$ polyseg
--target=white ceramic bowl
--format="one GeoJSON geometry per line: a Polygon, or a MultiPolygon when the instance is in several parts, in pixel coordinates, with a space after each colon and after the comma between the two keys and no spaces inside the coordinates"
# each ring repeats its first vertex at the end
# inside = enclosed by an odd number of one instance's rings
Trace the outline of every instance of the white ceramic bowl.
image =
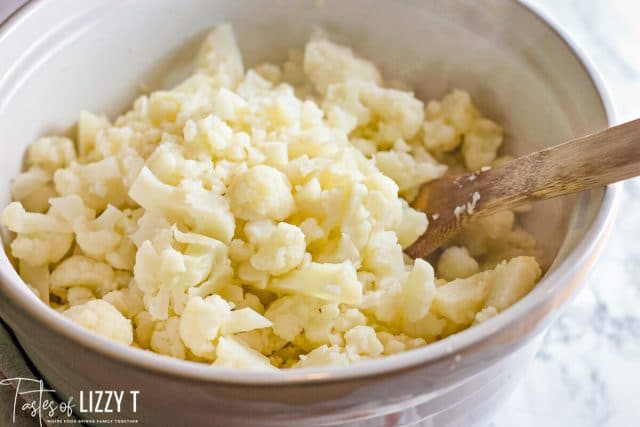
{"type": "MultiPolygon", "coordinates": [[[[611,119],[602,87],[574,49],[551,25],[519,3],[505,0],[405,0],[245,1],[171,0],[59,0],[31,2],[0,28],[0,205],[9,202],[9,180],[20,170],[23,151],[38,135],[70,131],[81,108],[113,115],[126,109],[142,83],[159,87],[181,74],[206,30],[227,19],[233,23],[248,65],[265,60],[282,61],[289,46],[302,46],[314,26],[324,26],[380,65],[386,75],[409,81],[423,99],[439,96],[455,86],[468,90],[484,112],[507,127],[507,152],[521,155],[606,126],[611,119]]],[[[383,359],[349,367],[323,370],[295,370],[279,373],[252,373],[219,369],[205,365],[175,360],[103,340],[70,323],[31,295],[2,251],[0,255],[0,310],[40,373],[62,397],[77,396],[81,389],[140,389],[138,412],[130,416],[149,426],[208,425],[330,425],[339,424],[468,426],[483,422],[508,393],[539,346],[540,337],[559,310],[576,292],[598,253],[614,216],[617,186],[537,205],[525,221],[544,249],[547,274],[527,297],[495,318],[432,345],[383,359]]]]}

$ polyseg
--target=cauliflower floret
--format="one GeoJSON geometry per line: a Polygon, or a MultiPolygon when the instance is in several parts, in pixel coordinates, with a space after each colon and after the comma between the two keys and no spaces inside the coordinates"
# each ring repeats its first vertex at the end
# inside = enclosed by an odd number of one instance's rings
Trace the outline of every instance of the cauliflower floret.
{"type": "Polygon", "coordinates": [[[34,266],[40,266],[58,262],[70,250],[74,237],[72,233],[52,233],[40,232],[32,234],[19,234],[14,241],[10,245],[13,256],[34,266]]]}
{"type": "Polygon", "coordinates": [[[183,133],[186,148],[197,152],[204,150],[209,152],[212,156],[221,157],[225,157],[226,151],[232,143],[233,131],[219,116],[210,115],[197,121],[188,120],[184,126],[183,133]]]}
{"type": "Polygon", "coordinates": [[[413,338],[403,334],[397,335],[382,331],[377,333],[378,340],[383,344],[384,350],[383,354],[388,355],[406,351],[406,350],[426,345],[425,339],[419,338],[413,338]]]}
{"type": "Polygon", "coordinates": [[[503,310],[512,305],[528,293],[533,287],[541,274],[540,268],[534,257],[522,257],[513,258],[507,263],[503,263],[495,268],[491,287],[486,304],[499,310],[503,310]]]}
{"type": "Polygon", "coordinates": [[[422,235],[426,232],[428,225],[428,220],[426,214],[410,207],[406,201],[402,200],[401,204],[402,210],[402,218],[396,230],[396,233],[398,237],[398,242],[404,250],[405,249],[412,244],[422,235]]]}
{"type": "Polygon", "coordinates": [[[487,298],[491,285],[494,274],[492,270],[486,272],[478,273],[466,279],[457,279],[436,288],[435,296],[433,300],[433,306],[435,311],[456,324],[469,325],[473,320],[476,313],[481,310],[487,298]]]}
{"type": "Polygon", "coordinates": [[[446,171],[446,166],[439,164],[431,158],[427,157],[422,161],[407,153],[394,151],[381,151],[374,156],[377,167],[386,175],[394,180],[397,184],[401,193],[411,190],[425,183],[441,177],[446,171]]]}
{"type": "Polygon", "coordinates": [[[151,334],[149,344],[150,348],[155,352],[180,359],[186,359],[186,349],[179,335],[179,317],[171,317],[166,320],[155,323],[153,331],[151,334]]]}
{"type": "Polygon", "coordinates": [[[233,178],[227,192],[233,213],[239,218],[247,220],[271,219],[281,221],[288,217],[294,209],[294,200],[291,194],[291,185],[286,176],[276,169],[268,166],[260,165],[251,168],[233,178]]]}
{"type": "Polygon", "coordinates": [[[272,279],[269,283],[268,288],[276,292],[289,293],[314,297],[330,301],[358,305],[362,299],[362,286],[357,279],[356,271],[351,262],[346,261],[338,264],[318,263],[313,262],[277,278],[272,279]]]}
{"type": "Polygon", "coordinates": [[[86,255],[98,260],[104,260],[107,254],[118,249],[123,237],[121,233],[118,232],[114,229],[119,222],[124,220],[124,215],[120,210],[110,205],[100,216],[94,220],[88,220],[82,217],[74,222],[74,230],[76,234],[76,242],[86,255]]]}
{"type": "Polygon", "coordinates": [[[99,131],[108,128],[110,124],[109,120],[104,116],[99,116],[87,111],[81,111],[79,117],[77,128],[77,137],[78,149],[80,157],[86,157],[94,150],[96,137],[99,131]]]}
{"type": "Polygon", "coordinates": [[[57,193],[63,196],[72,195],[79,195],[87,206],[93,209],[102,210],[109,204],[119,207],[123,206],[127,200],[126,190],[123,183],[118,160],[114,157],[110,157],[91,163],[83,164],[73,163],[67,168],[56,170],[54,174],[54,182],[57,193]]]}
{"type": "Polygon", "coordinates": [[[323,106],[325,112],[331,112],[336,106],[346,113],[356,118],[359,129],[367,136],[367,131],[373,134],[373,138],[379,147],[388,147],[392,145],[399,139],[409,140],[417,134],[424,120],[424,107],[422,102],[414,97],[412,93],[394,89],[382,88],[370,82],[356,81],[348,81],[344,83],[336,83],[328,87],[323,106]],[[376,118],[376,124],[370,123],[376,118]]]}
{"type": "Polygon", "coordinates": [[[299,368],[308,368],[334,366],[345,366],[351,364],[349,357],[342,350],[339,346],[335,345],[331,346],[323,345],[318,347],[306,355],[300,355],[300,360],[292,367],[299,368]]]}
{"type": "Polygon", "coordinates": [[[460,278],[463,279],[478,273],[480,269],[478,263],[474,258],[470,256],[469,252],[465,247],[451,246],[443,251],[438,261],[436,270],[438,277],[450,281],[460,278]]]}
{"type": "Polygon", "coordinates": [[[239,339],[229,336],[224,337],[220,337],[218,343],[216,350],[216,360],[213,365],[217,366],[231,368],[238,368],[250,370],[277,370],[265,356],[251,348],[239,339]]]}
{"type": "Polygon", "coordinates": [[[317,308],[317,304],[314,304],[312,299],[301,296],[285,296],[278,299],[271,304],[266,311],[264,316],[272,322],[272,328],[275,334],[287,341],[291,341],[302,332],[312,311],[317,308]]]}
{"type": "Polygon", "coordinates": [[[413,322],[425,316],[428,312],[436,292],[434,272],[430,264],[421,259],[416,259],[413,268],[407,277],[402,290],[404,313],[407,320],[413,322]]]}
{"type": "Polygon", "coordinates": [[[145,241],[137,251],[134,269],[134,277],[139,287],[145,295],[144,300],[145,306],[155,319],[167,319],[170,306],[177,314],[181,313],[188,299],[187,290],[203,282],[210,274],[214,262],[210,253],[206,251],[190,255],[185,255],[171,247],[156,249],[150,241],[145,241]]]}
{"type": "Polygon", "coordinates": [[[486,119],[479,119],[474,121],[472,126],[465,135],[462,147],[462,153],[467,168],[472,171],[478,170],[482,167],[490,165],[496,157],[498,148],[501,146],[503,139],[503,132],[502,128],[490,120],[486,119]]]}
{"type": "Polygon", "coordinates": [[[115,307],[126,317],[132,319],[141,312],[143,312],[145,308],[143,300],[143,294],[138,287],[133,285],[123,289],[114,290],[104,295],[102,299],[110,303],[115,307]]]}
{"type": "Polygon", "coordinates": [[[260,241],[256,253],[252,255],[250,261],[252,266],[258,270],[266,271],[275,276],[283,274],[298,266],[302,262],[304,255],[306,246],[304,234],[300,228],[287,223],[280,222],[273,230],[270,234],[260,241]]]}
{"type": "Polygon", "coordinates": [[[352,355],[351,358],[362,357],[369,357],[373,358],[378,357],[383,353],[384,347],[378,338],[374,329],[368,326],[356,326],[350,330],[344,335],[346,343],[346,347],[347,353],[352,355]]]}
{"type": "Polygon", "coordinates": [[[112,268],[106,264],[81,255],[73,255],[62,262],[55,268],[51,274],[51,289],[61,289],[79,286],[83,286],[93,290],[99,295],[102,296],[117,288],[116,275],[112,268]]]}
{"type": "Polygon", "coordinates": [[[397,242],[397,235],[391,231],[373,232],[364,251],[363,264],[363,268],[367,271],[371,272],[375,275],[377,286],[381,288],[388,288],[395,284],[403,283],[406,275],[402,249],[397,242]]]}
{"type": "Polygon", "coordinates": [[[206,190],[201,186],[190,180],[183,181],[179,187],[173,187],[162,182],[145,166],[129,190],[130,197],[148,211],[167,218],[171,220],[191,227],[198,232],[225,242],[229,242],[233,236],[235,225],[235,220],[229,209],[228,200],[215,193],[206,190]]]}
{"type": "Polygon", "coordinates": [[[66,299],[70,307],[78,305],[84,304],[89,301],[95,299],[95,294],[91,289],[80,286],[68,288],[67,295],[66,299]]]}
{"type": "Polygon", "coordinates": [[[38,167],[46,171],[51,172],[68,166],[75,160],[76,156],[74,144],[72,140],[64,137],[42,137],[31,144],[27,152],[27,165],[38,167]]]}
{"type": "Polygon", "coordinates": [[[56,196],[55,191],[50,182],[52,178],[51,173],[37,167],[31,167],[31,168],[15,177],[11,183],[11,190],[12,200],[21,202],[27,211],[41,213],[46,211],[49,205],[48,199],[56,196]]]}
{"type": "Polygon", "coordinates": [[[335,44],[325,38],[319,37],[306,44],[304,56],[304,70],[315,87],[318,92],[325,93],[327,88],[332,84],[345,82],[351,80],[355,80],[370,81],[380,86],[382,80],[379,72],[375,66],[370,62],[364,59],[357,57],[349,48],[335,44]]]}
{"type": "Polygon", "coordinates": [[[0,222],[10,230],[19,233],[27,234],[34,233],[69,233],[73,231],[71,225],[62,219],[54,215],[49,215],[38,213],[30,213],[25,210],[20,202],[12,202],[3,210],[0,218],[0,222]]]}
{"type": "Polygon", "coordinates": [[[459,146],[462,141],[462,136],[452,125],[448,124],[442,119],[438,118],[433,120],[427,120],[423,125],[423,139],[424,145],[428,150],[436,152],[449,151],[453,150],[459,146]]]}
{"type": "Polygon", "coordinates": [[[190,349],[195,355],[212,361],[215,359],[215,346],[213,341],[217,338],[220,329],[227,319],[231,310],[231,306],[223,299],[217,295],[213,295],[204,299],[197,297],[191,298],[187,304],[179,320],[179,334],[186,347],[190,349]]]}
{"type": "Polygon", "coordinates": [[[428,121],[440,119],[454,128],[458,134],[463,134],[467,132],[472,125],[474,120],[479,117],[479,113],[471,101],[471,97],[467,92],[460,90],[454,90],[444,97],[440,102],[436,101],[429,102],[426,108],[426,117],[428,121]]]}
{"type": "Polygon", "coordinates": [[[133,339],[133,334],[131,322],[123,316],[117,309],[107,302],[99,299],[95,299],[79,305],[74,306],[63,312],[63,315],[75,323],[97,334],[109,339],[128,345],[132,343],[133,339]]]}

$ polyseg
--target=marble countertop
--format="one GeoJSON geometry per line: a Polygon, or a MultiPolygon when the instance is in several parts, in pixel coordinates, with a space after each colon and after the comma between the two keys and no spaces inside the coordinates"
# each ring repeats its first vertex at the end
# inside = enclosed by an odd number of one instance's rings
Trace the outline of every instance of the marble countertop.
{"type": "MultiPolygon", "coordinates": [[[[546,335],[543,346],[528,370],[527,376],[495,418],[490,427],[531,427],[535,426],[558,427],[574,426],[589,427],[622,427],[639,425],[636,388],[640,380],[640,220],[637,213],[640,209],[640,179],[625,182],[619,215],[609,240],[584,288],[546,335]]],[[[528,4],[562,26],[600,72],[610,92],[618,122],[640,117],[640,29],[636,22],[640,12],[640,2],[636,0],[526,0],[528,4]]]]}

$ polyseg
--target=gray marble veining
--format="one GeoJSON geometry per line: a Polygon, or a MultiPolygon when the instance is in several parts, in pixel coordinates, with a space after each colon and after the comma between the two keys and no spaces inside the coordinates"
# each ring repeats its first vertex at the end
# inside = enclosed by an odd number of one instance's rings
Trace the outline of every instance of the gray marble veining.
{"type": "MultiPolygon", "coordinates": [[[[553,326],[545,338],[543,347],[529,369],[526,378],[495,418],[492,427],[530,427],[543,425],[549,427],[581,426],[590,427],[623,427],[639,425],[636,388],[640,380],[640,214],[640,179],[625,182],[618,218],[609,240],[585,287],[553,326]]],[[[525,1],[560,25],[597,68],[610,92],[618,122],[640,117],[640,30],[636,24],[640,11],[640,3],[636,0],[529,0],[525,1]]]]}

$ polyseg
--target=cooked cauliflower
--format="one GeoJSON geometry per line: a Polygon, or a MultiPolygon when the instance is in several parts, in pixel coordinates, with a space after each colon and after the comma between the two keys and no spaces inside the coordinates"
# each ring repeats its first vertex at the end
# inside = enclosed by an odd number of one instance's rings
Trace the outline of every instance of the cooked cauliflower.
{"type": "Polygon", "coordinates": [[[97,334],[109,339],[128,345],[133,342],[133,335],[131,323],[114,307],[106,301],[99,299],[95,299],[82,304],[73,306],[62,313],[64,316],[81,326],[97,334]]]}
{"type": "Polygon", "coordinates": [[[40,137],[26,150],[26,169],[11,182],[12,202],[0,213],[0,223],[11,231],[10,251],[22,279],[37,296],[75,322],[109,339],[163,355],[228,368],[259,370],[347,365],[420,347],[497,315],[528,293],[540,277],[533,237],[518,226],[516,212],[505,211],[468,225],[442,253],[434,269],[425,259],[411,260],[402,252],[429,228],[428,216],[411,208],[411,200],[421,186],[449,172],[470,171],[505,161],[497,156],[503,137],[502,127],[480,114],[468,93],[458,90],[426,105],[404,86],[387,82],[374,64],[317,32],[302,51],[291,51],[284,65],[262,64],[246,71],[232,28],[225,23],[208,34],[195,59],[194,74],[174,87],[139,96],[127,113],[113,119],[85,111],[80,112],[75,140],[57,136],[40,137]]]}

